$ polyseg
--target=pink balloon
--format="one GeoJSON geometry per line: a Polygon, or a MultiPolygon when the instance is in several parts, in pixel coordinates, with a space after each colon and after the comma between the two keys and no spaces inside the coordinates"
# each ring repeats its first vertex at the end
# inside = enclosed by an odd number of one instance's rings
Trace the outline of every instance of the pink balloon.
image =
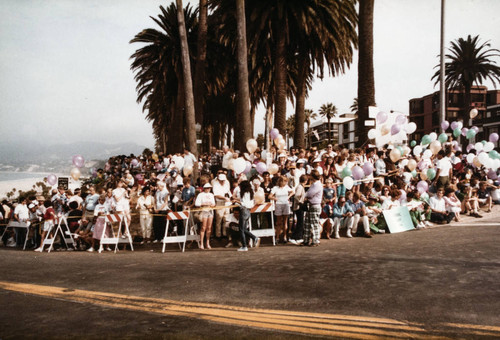
{"type": "Polygon", "coordinates": [[[84,163],[84,158],[80,155],[74,155],[72,159],[73,165],[74,165],[78,168],[79,168],[83,167],[84,163]]]}
{"type": "Polygon", "coordinates": [[[468,134],[466,133],[470,130],[469,129],[465,127],[463,129],[462,127],[461,133],[463,137],[464,135],[464,137],[468,134]]]}
{"type": "Polygon", "coordinates": [[[51,174],[47,176],[47,183],[52,186],[56,184],[57,184],[57,176],[53,174],[51,174]]]}
{"type": "Polygon", "coordinates": [[[278,137],[279,133],[279,130],[275,128],[274,128],[270,130],[270,136],[272,140],[273,138],[273,140],[278,137]]]}
{"type": "Polygon", "coordinates": [[[131,165],[135,167],[138,166],[139,162],[138,160],[134,158],[133,160],[132,158],[131,165]]]}
{"type": "Polygon", "coordinates": [[[474,150],[474,145],[472,144],[468,144],[466,148],[466,151],[469,153],[473,148],[474,150]]]}
{"type": "Polygon", "coordinates": [[[444,131],[447,130],[450,125],[451,124],[447,121],[445,120],[441,123],[441,127],[444,131]]]}
{"type": "Polygon", "coordinates": [[[260,162],[256,164],[256,169],[259,174],[261,174],[267,170],[267,167],[265,163],[261,162],[260,162]]]}
{"type": "Polygon", "coordinates": [[[426,181],[420,180],[417,185],[417,189],[420,194],[422,194],[428,191],[428,183],[426,181]]]}
{"type": "Polygon", "coordinates": [[[406,124],[407,119],[405,115],[398,115],[396,118],[395,122],[400,125],[406,124]]]}
{"type": "Polygon", "coordinates": [[[476,135],[479,131],[479,128],[477,126],[473,126],[470,128],[476,132],[476,135]]]}
{"type": "Polygon", "coordinates": [[[493,180],[494,180],[498,179],[498,175],[497,175],[496,171],[495,171],[492,169],[491,168],[488,172],[487,177],[493,180]]]}
{"type": "Polygon", "coordinates": [[[365,162],[363,165],[363,171],[366,177],[372,174],[374,170],[373,165],[369,162],[365,162]]]}
{"type": "Polygon", "coordinates": [[[489,141],[493,143],[496,143],[499,139],[499,135],[496,133],[491,133],[489,137],[489,141]]]}
{"type": "Polygon", "coordinates": [[[458,125],[459,127],[458,123],[459,122],[453,121],[451,124],[451,129],[453,130],[457,129],[458,125]]]}
{"type": "Polygon", "coordinates": [[[399,133],[401,129],[401,125],[397,124],[393,124],[391,128],[391,135],[395,135],[399,133]]]}
{"type": "Polygon", "coordinates": [[[363,178],[365,174],[364,175],[364,171],[361,167],[357,166],[355,166],[351,169],[352,175],[352,176],[355,180],[359,180],[363,178]]]}
{"type": "Polygon", "coordinates": [[[387,113],[386,113],[382,111],[378,113],[376,117],[377,123],[382,124],[386,122],[387,118],[388,118],[387,113]]]}

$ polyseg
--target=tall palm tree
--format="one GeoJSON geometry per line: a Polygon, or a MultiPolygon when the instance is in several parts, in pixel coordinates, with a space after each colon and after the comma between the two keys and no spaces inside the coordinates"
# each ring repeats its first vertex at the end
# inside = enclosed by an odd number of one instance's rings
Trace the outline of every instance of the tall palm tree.
{"type": "MultiPolygon", "coordinates": [[[[180,152],[183,146],[184,114],[184,103],[180,46],[179,30],[176,5],[172,3],[167,9],[160,5],[160,12],[158,18],[150,17],[161,29],[146,28],[135,36],[129,43],[140,43],[145,45],[137,50],[131,57],[132,61],[131,68],[135,73],[134,79],[136,79],[137,103],[143,102],[143,110],[146,114],[146,120],[152,121],[156,139],[164,139],[168,135],[167,152],[180,152]]],[[[189,32],[193,31],[196,26],[196,17],[189,5],[185,9],[185,21],[189,32]]],[[[192,35],[190,35],[190,43],[193,43],[192,35]]]]}
{"type": "Polygon", "coordinates": [[[364,144],[368,139],[368,128],[364,122],[369,119],[368,110],[368,106],[375,106],[375,86],[373,60],[373,22],[374,0],[359,0],[359,48],[358,71],[358,119],[360,123],[358,125],[358,146],[364,144]]]}
{"type": "MultiPolygon", "coordinates": [[[[196,156],[198,155],[196,139],[196,127],[193,90],[191,72],[191,64],[188,44],[182,0],[176,0],[177,8],[177,14],[179,29],[179,33],[181,44],[181,56],[183,72],[183,77],[185,101],[186,135],[187,133],[187,146],[192,153],[196,156]]],[[[195,168],[195,177],[197,176],[195,168]]]]}
{"type": "Polygon", "coordinates": [[[351,112],[356,113],[358,113],[358,98],[354,98],[353,100],[353,104],[350,106],[351,112]]]}
{"type": "Polygon", "coordinates": [[[206,58],[207,58],[207,30],[208,32],[207,21],[208,11],[207,0],[200,0],[199,5],[199,19],[198,24],[197,47],[197,55],[195,68],[194,87],[194,100],[196,119],[197,123],[202,123],[203,119],[204,101],[206,93],[205,84],[206,58]]]}
{"type": "Polygon", "coordinates": [[[318,117],[317,113],[313,112],[314,111],[310,109],[306,109],[304,110],[305,118],[305,124],[307,124],[307,130],[308,140],[307,147],[310,147],[311,145],[310,126],[312,121],[318,118],[318,117]]]}
{"type": "Polygon", "coordinates": [[[331,143],[331,129],[330,124],[331,118],[333,118],[337,113],[337,108],[331,103],[326,103],[328,104],[324,104],[320,107],[319,114],[319,115],[327,118],[328,126],[328,131],[327,136],[328,134],[328,142],[331,143]]]}
{"type": "MultiPolygon", "coordinates": [[[[471,37],[469,34],[467,39],[460,38],[451,43],[451,48],[447,49],[451,52],[444,57],[448,60],[445,65],[445,84],[447,89],[451,89],[456,88],[463,89],[465,93],[463,107],[461,111],[461,117],[464,122],[468,122],[468,115],[471,108],[471,89],[474,84],[481,84],[488,79],[495,85],[500,82],[500,68],[492,58],[496,57],[500,57],[500,50],[491,48],[489,41],[481,44],[479,41],[479,36],[471,37]]],[[[436,80],[435,85],[439,83],[440,72],[439,68],[432,78],[436,80]]]]}

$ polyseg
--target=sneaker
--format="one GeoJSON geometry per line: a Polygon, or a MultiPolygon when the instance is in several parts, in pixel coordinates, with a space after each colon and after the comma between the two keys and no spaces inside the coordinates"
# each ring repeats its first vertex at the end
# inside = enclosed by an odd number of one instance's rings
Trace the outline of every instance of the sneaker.
{"type": "Polygon", "coordinates": [[[289,242],[294,245],[298,245],[297,241],[294,239],[289,239],[289,242]]]}
{"type": "Polygon", "coordinates": [[[229,242],[228,243],[225,247],[225,248],[229,248],[233,246],[232,242],[231,241],[229,242]]]}
{"type": "Polygon", "coordinates": [[[304,242],[303,239],[298,239],[300,240],[294,240],[296,241],[298,245],[303,243],[304,242]]]}
{"type": "Polygon", "coordinates": [[[425,221],[425,225],[428,226],[432,226],[433,224],[429,221],[425,221]]]}
{"type": "Polygon", "coordinates": [[[112,251],[112,250],[108,245],[108,248],[107,246],[105,250],[108,251],[112,251]]]}
{"type": "Polygon", "coordinates": [[[33,251],[39,252],[43,252],[43,247],[40,247],[36,249],[33,251]]]}
{"type": "Polygon", "coordinates": [[[143,241],[140,242],[140,245],[144,245],[145,243],[144,239],[143,241]]]}
{"type": "Polygon", "coordinates": [[[8,239],[6,246],[9,247],[16,247],[16,242],[13,237],[12,237],[8,239]]]}
{"type": "Polygon", "coordinates": [[[352,238],[351,230],[349,229],[348,228],[346,235],[348,238],[352,238]]]}
{"type": "Polygon", "coordinates": [[[87,252],[94,252],[94,248],[93,247],[89,247],[91,248],[87,249],[87,252]]]}
{"type": "Polygon", "coordinates": [[[236,250],[240,252],[244,252],[248,251],[248,248],[247,247],[241,247],[236,250]]]}
{"type": "Polygon", "coordinates": [[[381,229],[377,232],[380,234],[385,234],[385,230],[381,229]]]}
{"type": "Polygon", "coordinates": [[[254,247],[256,247],[256,248],[260,246],[260,243],[261,239],[257,237],[254,242],[254,247]]]}
{"type": "Polygon", "coordinates": [[[339,233],[337,231],[334,236],[335,239],[339,239],[340,237],[339,233]]]}
{"type": "Polygon", "coordinates": [[[155,239],[152,243],[158,243],[159,241],[155,239]]]}

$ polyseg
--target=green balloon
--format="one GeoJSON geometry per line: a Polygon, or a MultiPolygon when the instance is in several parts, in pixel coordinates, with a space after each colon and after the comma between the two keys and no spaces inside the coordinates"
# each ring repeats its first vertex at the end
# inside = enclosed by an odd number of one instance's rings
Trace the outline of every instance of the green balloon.
{"type": "Polygon", "coordinates": [[[430,136],[428,135],[424,135],[422,138],[422,142],[421,140],[422,145],[426,145],[430,144],[431,140],[430,136]]]}
{"type": "Polygon", "coordinates": [[[435,169],[431,168],[427,170],[427,175],[428,179],[432,181],[435,177],[436,176],[436,172],[435,169]]]}
{"type": "Polygon", "coordinates": [[[455,128],[457,129],[453,130],[453,133],[454,137],[458,138],[461,134],[461,130],[459,128],[455,128]]]}
{"type": "Polygon", "coordinates": [[[476,133],[475,130],[471,129],[467,131],[466,137],[467,139],[471,139],[475,137],[476,133]]]}
{"type": "Polygon", "coordinates": [[[438,138],[439,142],[442,144],[444,144],[448,139],[448,137],[446,133],[441,133],[438,138]]]}
{"type": "Polygon", "coordinates": [[[342,179],[346,177],[350,177],[352,174],[351,170],[350,168],[346,166],[342,171],[341,174],[342,179]]]}
{"type": "Polygon", "coordinates": [[[486,143],[485,139],[484,141],[483,139],[481,142],[483,145],[483,147],[486,143]]]}
{"type": "Polygon", "coordinates": [[[404,153],[404,151],[402,147],[400,146],[398,146],[395,148],[399,150],[401,155],[405,154],[404,153]]]}
{"type": "Polygon", "coordinates": [[[495,150],[493,150],[488,153],[490,154],[488,154],[491,159],[499,159],[500,157],[499,158],[500,154],[495,150]]]}
{"type": "Polygon", "coordinates": [[[417,175],[417,171],[415,170],[414,169],[411,173],[413,177],[416,177],[417,175]]]}
{"type": "Polygon", "coordinates": [[[415,140],[413,140],[410,142],[410,146],[412,147],[415,147],[417,143],[415,140]]]}

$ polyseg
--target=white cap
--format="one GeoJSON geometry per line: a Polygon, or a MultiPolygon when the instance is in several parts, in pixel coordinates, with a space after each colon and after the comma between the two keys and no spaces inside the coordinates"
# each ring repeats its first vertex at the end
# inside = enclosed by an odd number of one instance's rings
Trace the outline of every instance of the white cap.
{"type": "Polygon", "coordinates": [[[218,180],[223,181],[225,181],[227,179],[225,174],[222,173],[217,176],[218,180]]]}
{"type": "Polygon", "coordinates": [[[212,185],[210,183],[206,183],[203,187],[203,189],[210,188],[212,188],[212,185]]]}
{"type": "Polygon", "coordinates": [[[295,163],[299,164],[303,164],[307,162],[303,159],[300,159],[295,163]]]}
{"type": "Polygon", "coordinates": [[[313,162],[313,163],[320,162],[321,162],[321,158],[316,158],[313,162]]]}

